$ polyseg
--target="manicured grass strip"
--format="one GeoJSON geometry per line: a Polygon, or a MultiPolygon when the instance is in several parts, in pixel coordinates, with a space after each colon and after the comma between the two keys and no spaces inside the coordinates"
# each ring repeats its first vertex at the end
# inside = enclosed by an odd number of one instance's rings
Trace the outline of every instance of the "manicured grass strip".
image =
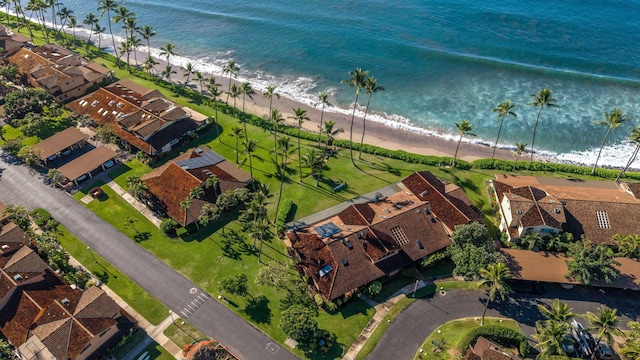
{"type": "Polygon", "coordinates": [[[358,360],[365,359],[374,349],[386,331],[400,313],[417,300],[415,299],[404,297],[394,304],[392,308],[387,313],[381,322],[368,339],[361,349],[356,358],[358,360]]]}
{"type": "Polygon", "coordinates": [[[134,309],[154,325],[159,324],[168,315],[168,308],[109,263],[94,251],[89,251],[86,245],[73,235],[65,228],[60,225],[61,233],[58,238],[62,247],[82,264],[105,284],[115,292],[134,309]],[[92,256],[92,254],[95,258],[95,263],[92,256]]]}
{"type": "Polygon", "coordinates": [[[184,348],[185,345],[190,344],[196,341],[208,338],[208,337],[199,331],[190,324],[182,319],[175,318],[175,322],[165,329],[164,334],[172,340],[175,344],[181,348],[184,348]]]}
{"type": "Polygon", "coordinates": [[[141,341],[146,337],[146,333],[143,329],[139,328],[134,332],[125,336],[114,348],[118,349],[111,354],[117,359],[120,359],[126,355],[130,351],[141,341]],[[125,344],[121,344],[123,340],[125,344]]]}
{"type": "Polygon", "coordinates": [[[335,314],[331,314],[321,311],[317,320],[321,328],[325,329],[335,335],[338,345],[333,347],[331,351],[324,358],[328,359],[341,358],[351,345],[375,313],[375,309],[360,299],[355,299],[350,301],[347,305],[343,305],[335,314]]]}
{"type": "MultiPolygon", "coordinates": [[[[414,358],[416,360],[422,359],[439,360],[458,359],[462,355],[459,350],[460,342],[465,339],[466,335],[475,328],[480,327],[480,320],[476,321],[473,317],[451,321],[442,325],[429,335],[416,354],[414,358]],[[439,350],[434,351],[435,344],[441,345],[439,350]]],[[[485,318],[485,325],[498,325],[509,328],[520,332],[519,326],[516,321],[509,319],[485,318]]]]}
{"type": "Polygon", "coordinates": [[[138,159],[135,158],[123,164],[120,164],[117,169],[116,169],[108,175],[120,186],[124,189],[128,190],[127,182],[127,178],[136,176],[141,177],[152,170],[152,168],[144,164],[138,159]]]}

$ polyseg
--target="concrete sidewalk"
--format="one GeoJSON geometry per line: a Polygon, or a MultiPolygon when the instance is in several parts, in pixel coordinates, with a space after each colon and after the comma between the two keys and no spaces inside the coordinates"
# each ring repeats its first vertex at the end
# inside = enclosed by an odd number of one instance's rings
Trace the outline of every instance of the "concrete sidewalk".
{"type": "Polygon", "coordinates": [[[106,184],[126,201],[130,204],[151,222],[156,226],[160,228],[161,219],[156,216],[151,210],[125,190],[114,181],[110,181],[106,183],[106,184]]]}

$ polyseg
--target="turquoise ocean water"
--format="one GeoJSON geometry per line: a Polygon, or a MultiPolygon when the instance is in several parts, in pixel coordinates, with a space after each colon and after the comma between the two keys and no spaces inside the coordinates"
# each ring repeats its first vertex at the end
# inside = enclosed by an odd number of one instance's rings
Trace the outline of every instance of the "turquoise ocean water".
{"type": "MultiPolygon", "coordinates": [[[[191,61],[201,70],[221,74],[221,67],[232,57],[242,67],[241,78],[250,80],[258,90],[269,84],[278,84],[280,94],[309,103],[314,103],[320,91],[330,91],[336,106],[332,111],[346,111],[353,98],[353,91],[340,83],[354,67],[368,69],[387,90],[374,95],[371,106],[376,121],[387,122],[392,126],[449,136],[455,131],[454,122],[469,118],[480,141],[492,143],[499,123],[490,109],[508,98],[516,104],[517,119],[506,122],[500,143],[507,147],[519,141],[530,143],[536,110],[527,104],[531,94],[544,87],[551,88],[561,108],[543,110],[535,147],[564,159],[591,163],[606,129],[591,122],[603,118],[602,111],[619,107],[634,119],[612,133],[602,161],[606,165],[623,165],[632,149],[623,142],[631,129],[640,123],[640,1],[589,0],[539,1],[490,0],[480,1],[467,0],[343,1],[306,1],[272,0],[253,1],[169,0],[122,0],[121,4],[135,12],[140,25],[151,24],[157,32],[151,46],[157,48],[168,42],[176,44],[177,63],[191,61]]],[[[61,0],[81,20],[90,10],[95,12],[98,0],[61,0]]],[[[119,24],[113,30],[122,35],[119,24]]]]}

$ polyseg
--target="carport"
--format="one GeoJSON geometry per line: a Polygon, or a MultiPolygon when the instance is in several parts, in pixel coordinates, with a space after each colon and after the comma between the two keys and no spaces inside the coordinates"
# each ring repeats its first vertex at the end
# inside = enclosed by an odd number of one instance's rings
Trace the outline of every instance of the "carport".
{"type": "Polygon", "coordinates": [[[79,184],[77,179],[85,175],[92,179],[94,170],[99,170],[96,173],[105,169],[104,163],[115,158],[116,154],[113,150],[102,146],[100,146],[57,169],[70,181],[72,181],[77,185],[79,184]]]}
{"type": "Polygon", "coordinates": [[[75,148],[82,147],[88,136],[74,127],[70,127],[35,144],[34,147],[41,149],[40,159],[46,162],[49,157],[56,155],[67,149],[73,150],[75,148]]]}

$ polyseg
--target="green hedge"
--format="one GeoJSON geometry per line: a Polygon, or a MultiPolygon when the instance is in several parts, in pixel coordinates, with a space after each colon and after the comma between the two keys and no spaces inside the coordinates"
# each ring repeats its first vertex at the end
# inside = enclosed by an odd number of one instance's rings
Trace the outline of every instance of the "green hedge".
{"type": "Polygon", "coordinates": [[[459,351],[469,348],[469,345],[475,343],[478,338],[482,336],[503,346],[514,348],[518,348],[521,355],[525,357],[529,354],[530,348],[527,340],[525,336],[519,332],[512,329],[497,325],[487,325],[475,328],[466,335],[460,343],[459,351]]]}

